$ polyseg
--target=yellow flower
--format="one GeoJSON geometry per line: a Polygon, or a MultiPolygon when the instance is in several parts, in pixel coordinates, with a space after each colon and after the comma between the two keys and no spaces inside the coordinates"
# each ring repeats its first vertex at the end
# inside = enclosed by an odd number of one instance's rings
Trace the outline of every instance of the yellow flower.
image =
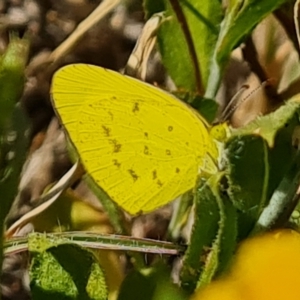
{"type": "Polygon", "coordinates": [[[242,243],[238,250],[229,273],[222,278],[213,282],[205,288],[196,292],[192,299],[195,300],[274,300],[300,300],[300,234],[292,230],[285,229],[251,238],[242,243]]]}

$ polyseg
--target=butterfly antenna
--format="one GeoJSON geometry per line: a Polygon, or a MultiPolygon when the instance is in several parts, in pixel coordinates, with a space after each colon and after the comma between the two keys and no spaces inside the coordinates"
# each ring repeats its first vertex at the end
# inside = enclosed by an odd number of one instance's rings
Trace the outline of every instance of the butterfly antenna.
{"type": "Polygon", "coordinates": [[[237,104],[233,105],[238,99],[242,93],[243,92],[250,87],[248,86],[250,85],[243,85],[232,98],[228,104],[226,106],[224,110],[221,115],[220,120],[220,122],[224,122],[229,119],[230,115],[232,114],[233,110],[235,110],[237,106],[237,104]]]}
{"type": "Polygon", "coordinates": [[[252,95],[260,89],[264,87],[268,84],[268,81],[264,81],[264,82],[254,89],[244,98],[237,102],[238,99],[242,92],[249,88],[249,85],[245,85],[241,87],[241,88],[231,100],[228,104],[225,109],[221,115],[221,119],[220,117],[221,122],[223,122],[227,121],[235,110],[243,103],[250,99],[252,95]]]}

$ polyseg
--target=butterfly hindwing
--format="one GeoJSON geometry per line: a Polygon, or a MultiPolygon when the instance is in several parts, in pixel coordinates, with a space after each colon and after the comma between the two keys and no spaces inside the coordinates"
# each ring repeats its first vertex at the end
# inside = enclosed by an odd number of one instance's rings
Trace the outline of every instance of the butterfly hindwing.
{"type": "Polygon", "coordinates": [[[215,146],[208,132],[206,125],[199,115],[189,107],[171,95],[152,86],[137,80],[106,69],[89,65],[80,64],[64,67],[55,74],[52,87],[52,96],[55,108],[81,158],[83,164],[89,174],[98,185],[117,203],[130,214],[135,214],[141,211],[149,212],[169,202],[194,186],[199,170],[207,153],[214,156],[216,152],[215,146]]]}

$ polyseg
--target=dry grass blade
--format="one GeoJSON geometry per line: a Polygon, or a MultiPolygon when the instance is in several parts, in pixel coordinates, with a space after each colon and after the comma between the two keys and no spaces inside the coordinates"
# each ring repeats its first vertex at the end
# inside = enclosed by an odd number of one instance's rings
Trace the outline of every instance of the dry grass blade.
{"type": "Polygon", "coordinates": [[[70,170],[50,189],[46,195],[42,196],[43,203],[32,210],[26,214],[18,220],[7,230],[5,234],[6,238],[13,236],[19,229],[29,222],[29,221],[42,212],[55,202],[66,188],[67,188],[77,179],[82,176],[82,168],[79,162],[76,162],[70,170]]]}
{"type": "Polygon", "coordinates": [[[117,6],[121,3],[121,0],[103,0],[99,5],[87,18],[82,21],[68,38],[58,47],[53,51],[49,58],[50,62],[55,62],[70,52],[88,30],[96,24],[117,6]]]}
{"type": "Polygon", "coordinates": [[[131,55],[128,60],[125,72],[142,80],[145,81],[146,77],[147,69],[147,65],[149,57],[155,45],[157,37],[156,36],[157,31],[163,19],[163,14],[156,14],[148,20],[143,29],[141,34],[138,39],[135,47],[131,55]]]}
{"type": "Polygon", "coordinates": [[[298,0],[295,2],[294,9],[294,21],[296,30],[297,38],[299,46],[300,46],[300,37],[299,20],[299,8],[300,0],[298,0]]]}

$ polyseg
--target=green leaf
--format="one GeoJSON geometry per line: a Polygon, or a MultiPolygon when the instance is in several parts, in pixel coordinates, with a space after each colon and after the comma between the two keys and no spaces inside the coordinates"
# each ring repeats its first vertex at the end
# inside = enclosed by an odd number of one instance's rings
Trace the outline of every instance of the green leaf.
{"type": "Polygon", "coordinates": [[[297,150],[293,144],[293,139],[295,130],[299,123],[300,104],[293,101],[289,101],[274,112],[268,115],[256,119],[241,130],[238,130],[233,134],[238,135],[245,133],[258,135],[264,138],[268,145],[269,151],[268,159],[269,167],[269,185],[267,193],[267,198],[270,198],[276,188],[284,175],[290,167],[295,157],[297,150]]]}
{"type": "Polygon", "coordinates": [[[28,241],[29,250],[33,258],[32,259],[30,272],[32,299],[67,299],[98,300],[107,299],[107,289],[103,273],[95,258],[92,253],[74,244],[66,243],[62,238],[52,239],[47,239],[45,235],[31,234],[28,241]]]}
{"type": "Polygon", "coordinates": [[[268,157],[269,153],[266,141],[262,137],[253,135],[238,135],[231,138],[226,144],[227,173],[228,185],[229,183],[228,193],[234,206],[240,211],[239,218],[239,227],[240,235],[245,236],[252,228],[267,202],[267,194],[269,183],[269,166],[268,157]]]}
{"type": "MultiPolygon", "coordinates": [[[[179,8],[176,15],[172,7],[170,1],[167,0],[158,2],[164,3],[165,14],[167,19],[161,26],[158,33],[158,44],[164,65],[177,86],[177,88],[189,91],[199,92],[196,73],[198,67],[200,72],[200,76],[202,80],[202,87],[206,86],[210,70],[210,62],[218,36],[219,25],[222,19],[222,9],[220,1],[216,0],[204,1],[191,0],[177,1],[173,1],[179,4],[179,8]],[[191,55],[191,48],[194,49],[196,56],[195,61],[191,55]],[[191,41],[187,41],[187,34],[191,37],[191,41]],[[178,15],[182,15],[182,20],[178,19],[178,15]],[[186,29],[184,34],[183,27],[186,29]]],[[[148,12],[148,17],[157,11],[153,6],[152,1],[145,1],[145,8],[148,12]]]]}
{"type": "MultiPolygon", "coordinates": [[[[211,282],[214,277],[222,273],[228,266],[234,252],[236,244],[237,230],[237,218],[236,211],[234,207],[229,199],[228,195],[224,191],[223,194],[220,190],[220,186],[214,184],[210,186],[212,191],[219,206],[220,219],[218,224],[219,226],[216,237],[213,242],[209,252],[206,259],[204,267],[199,280],[197,284],[197,289],[205,286],[211,282]]],[[[222,175],[219,174],[215,176],[220,180],[222,175]]]]}
{"type": "Polygon", "coordinates": [[[201,101],[194,101],[191,105],[200,112],[201,115],[211,124],[216,118],[219,106],[217,102],[215,100],[203,98],[202,97],[201,101]]]}
{"type": "Polygon", "coordinates": [[[155,288],[155,282],[152,280],[148,278],[150,277],[144,274],[143,275],[140,271],[134,270],[133,270],[126,276],[121,286],[119,295],[118,300],[137,299],[152,300],[155,288]]]}
{"type": "Polygon", "coordinates": [[[212,123],[215,119],[216,118],[219,106],[217,102],[215,100],[211,99],[207,99],[200,96],[194,93],[180,91],[176,91],[172,93],[178,98],[192,106],[195,109],[209,122],[207,123],[212,123]]]}
{"type": "Polygon", "coordinates": [[[296,205],[299,200],[297,194],[297,190],[299,189],[300,175],[300,153],[299,150],[291,167],[286,174],[285,174],[278,187],[273,194],[269,204],[264,210],[261,215],[253,231],[254,232],[270,230],[275,228],[282,227],[286,226],[289,219],[296,205]]]}
{"type": "Polygon", "coordinates": [[[44,253],[37,256],[33,259],[31,266],[31,270],[30,274],[31,280],[31,287],[32,299],[43,299],[48,300],[55,299],[59,300],[68,299],[66,300],[76,299],[76,287],[72,280],[71,276],[68,273],[64,272],[63,268],[59,266],[57,262],[52,255],[48,253],[44,253]]]}
{"type": "Polygon", "coordinates": [[[121,287],[119,295],[118,300],[138,299],[149,300],[181,300],[188,299],[187,297],[179,287],[172,283],[170,279],[170,270],[164,265],[160,262],[151,268],[145,269],[139,271],[135,270],[128,274],[124,280],[121,287]]]}
{"type": "Polygon", "coordinates": [[[203,286],[210,282],[216,274],[225,268],[234,250],[236,237],[236,216],[234,207],[226,195],[220,192],[221,182],[224,175],[223,172],[209,178],[206,182],[202,181],[195,194],[195,201],[194,216],[195,218],[188,248],[183,259],[183,265],[181,273],[181,280],[183,288],[192,293],[195,288],[203,286]],[[223,256],[223,258],[220,257],[220,252],[223,256]]]}
{"type": "Polygon", "coordinates": [[[256,119],[248,125],[233,132],[233,136],[227,142],[225,148],[225,154],[227,162],[227,176],[229,185],[228,190],[230,197],[234,204],[240,211],[239,220],[240,220],[239,233],[240,238],[245,237],[252,228],[262,211],[269,202],[272,195],[294,162],[297,150],[293,145],[293,138],[294,132],[299,123],[299,112],[300,106],[298,103],[290,101],[273,113],[256,119]]]}
{"type": "Polygon", "coordinates": [[[220,226],[217,237],[213,245],[213,251],[218,252],[218,264],[215,276],[221,274],[227,270],[229,266],[236,247],[237,239],[238,228],[237,217],[237,212],[235,208],[229,198],[227,194],[223,193],[222,192],[221,197],[222,201],[223,199],[224,209],[221,214],[221,219],[220,226]]]}
{"type": "Polygon", "coordinates": [[[154,14],[162,12],[166,9],[165,8],[164,0],[155,0],[157,1],[149,0],[144,0],[143,3],[144,10],[145,14],[145,18],[148,20],[154,14]]]}
{"type": "Polygon", "coordinates": [[[180,276],[181,280],[181,284],[184,289],[192,293],[196,287],[197,282],[204,267],[204,260],[207,254],[207,251],[211,246],[217,235],[218,227],[218,223],[220,218],[219,211],[219,207],[209,186],[209,183],[201,181],[200,184],[195,193],[194,200],[195,205],[194,210],[194,220],[193,227],[188,247],[183,258],[183,264],[180,276]]]}
{"type": "Polygon", "coordinates": [[[189,299],[188,295],[183,292],[178,286],[171,282],[171,270],[169,270],[169,268],[162,264],[156,264],[152,274],[152,278],[155,280],[156,286],[156,287],[154,291],[153,298],[152,300],[187,300],[189,299]]]}
{"type": "Polygon", "coordinates": [[[244,1],[231,1],[229,5],[224,19],[220,27],[220,31],[212,59],[210,69],[209,77],[205,97],[209,98],[213,98],[215,97],[219,87],[225,67],[230,57],[232,50],[239,45],[246,36],[249,35],[256,25],[260,22],[269,14],[286,2],[286,0],[274,0],[270,1],[252,0],[248,0],[244,1]]]}
{"type": "Polygon", "coordinates": [[[268,187],[267,191],[267,197],[269,204],[262,213],[255,227],[254,231],[267,230],[280,226],[285,226],[295,206],[295,197],[299,182],[299,151],[294,146],[294,137],[298,143],[300,138],[294,135],[296,128],[299,127],[299,113],[300,105],[296,102],[290,101],[274,113],[264,117],[245,128],[244,130],[252,130],[256,127],[260,134],[265,138],[269,145],[268,154],[268,165],[270,166],[268,187]]]}

